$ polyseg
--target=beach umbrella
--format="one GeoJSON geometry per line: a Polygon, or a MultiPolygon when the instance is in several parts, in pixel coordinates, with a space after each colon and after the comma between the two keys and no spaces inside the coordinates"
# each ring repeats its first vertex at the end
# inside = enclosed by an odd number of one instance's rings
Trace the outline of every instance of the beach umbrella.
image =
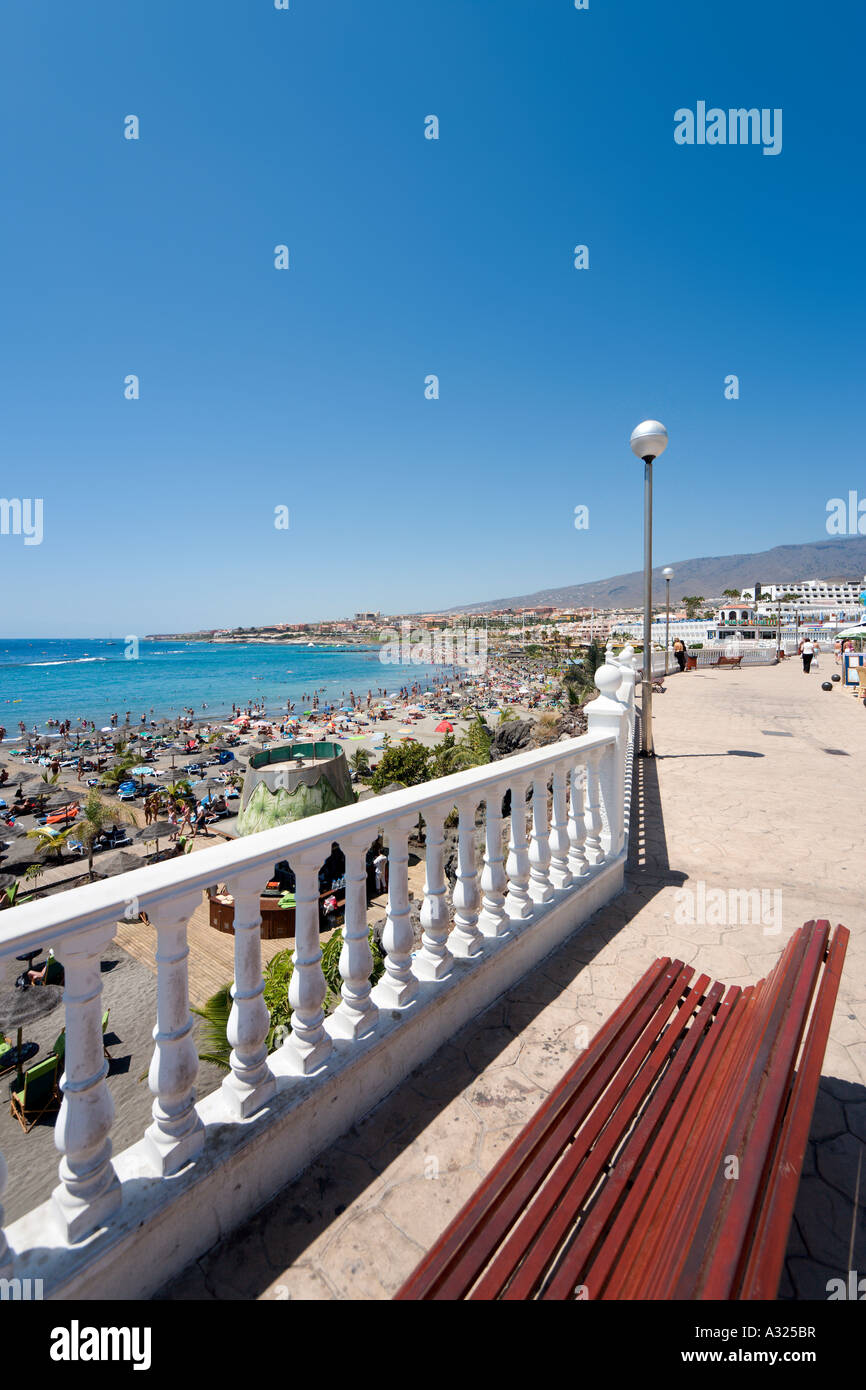
{"type": "Polygon", "coordinates": [[[453,725],[444,719],[440,724],[436,726],[436,732],[449,733],[453,733],[453,725]]]}
{"type": "Polygon", "coordinates": [[[159,821],[145,828],[141,835],[141,842],[155,842],[156,851],[157,857],[159,853],[159,840],[170,836],[173,832],[175,828],[169,821],[159,821]]]}
{"type": "Polygon", "coordinates": [[[144,860],[127,849],[121,849],[100,857],[99,863],[100,877],[111,877],[143,867],[144,860]]]}
{"type": "Polygon", "coordinates": [[[836,639],[847,640],[863,639],[866,638],[866,625],[855,625],[839,631],[836,635],[836,639]]]}
{"type": "Polygon", "coordinates": [[[49,1014],[63,1002],[63,990],[61,986],[44,984],[23,989],[14,988],[10,991],[5,991],[0,1001],[0,1025],[5,1033],[17,1028],[17,1057],[18,1073],[16,1085],[19,1089],[23,1084],[21,1062],[23,1025],[33,1022],[49,1014]]]}

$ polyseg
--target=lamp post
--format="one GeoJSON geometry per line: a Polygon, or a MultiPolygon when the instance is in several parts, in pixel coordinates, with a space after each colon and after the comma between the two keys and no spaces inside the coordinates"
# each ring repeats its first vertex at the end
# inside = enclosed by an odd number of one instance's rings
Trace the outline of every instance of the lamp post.
{"type": "Polygon", "coordinates": [[[662,574],[666,581],[666,606],[665,647],[665,675],[668,674],[669,631],[670,611],[670,582],[674,574],[673,568],[667,566],[662,570],[662,574]]]}
{"type": "Polygon", "coordinates": [[[644,461],[644,653],[641,714],[641,756],[654,757],[652,730],[652,643],[651,636],[652,614],[652,467],[654,460],[667,448],[668,436],[665,427],[657,421],[647,420],[638,425],[632,433],[630,442],[633,453],[644,461]]]}

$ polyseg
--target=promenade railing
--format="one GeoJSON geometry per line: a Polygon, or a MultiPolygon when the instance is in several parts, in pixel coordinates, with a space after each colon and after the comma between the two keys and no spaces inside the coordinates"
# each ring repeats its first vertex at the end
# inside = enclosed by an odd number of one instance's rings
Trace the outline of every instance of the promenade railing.
{"type": "MultiPolygon", "coordinates": [[[[0,1233],[0,1278],[43,1278],[46,1297],[145,1296],[250,1214],[438,1047],[621,889],[626,852],[635,719],[635,656],[629,648],[599,669],[585,735],[85,886],[10,910],[0,917],[0,958],[51,945],[63,966],[66,1033],[62,1102],[53,1137],[60,1153],[59,1180],[49,1199],[0,1233]],[[114,1108],[102,1038],[101,958],[123,923],[143,914],[156,937],[157,997],[148,1081],[153,1118],[137,1143],[113,1157],[114,1108]],[[198,1058],[188,985],[187,925],[205,890],[220,882],[234,895],[234,978],[229,1023],[230,1067],[219,1089],[196,1102],[198,1058]],[[271,1020],[264,1000],[260,916],[260,890],[279,860],[289,860],[296,882],[294,971],[290,982],[291,1026],[277,1050],[266,1050],[271,1020]],[[339,1003],[328,1017],[320,940],[318,869],[337,841],[346,860],[339,1003]],[[365,863],[368,848],[384,831],[390,853],[383,977],[372,987],[365,863]],[[425,875],[418,944],[409,908],[408,841],[421,816],[424,823],[425,875]],[[457,878],[451,889],[445,872],[445,821],[457,808],[457,878]],[[483,805],[484,850],[476,852],[478,812],[483,805]]],[[[0,1198],[7,1182],[0,1156],[0,1198]]]]}

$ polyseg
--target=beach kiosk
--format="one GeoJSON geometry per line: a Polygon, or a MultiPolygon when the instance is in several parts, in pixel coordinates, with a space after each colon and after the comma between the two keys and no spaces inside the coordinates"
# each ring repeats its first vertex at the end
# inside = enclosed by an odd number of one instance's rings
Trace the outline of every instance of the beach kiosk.
{"type": "MultiPolygon", "coordinates": [[[[322,812],[353,804],[355,797],[344,752],[338,743],[316,742],[270,748],[252,755],[245,775],[238,818],[238,834],[245,835],[291,823],[322,812]]],[[[295,914],[294,905],[280,906],[280,899],[291,899],[293,879],[289,865],[284,863],[275,866],[274,878],[263,887],[260,903],[263,939],[294,937],[295,914]]],[[[230,894],[212,893],[210,897],[210,923],[215,929],[233,934],[234,906],[230,894]]],[[[331,881],[320,894],[320,911],[324,923],[326,903],[335,897],[337,911],[344,905],[344,888],[334,889],[331,881]]],[[[338,866],[333,866],[338,878],[338,866]]]]}

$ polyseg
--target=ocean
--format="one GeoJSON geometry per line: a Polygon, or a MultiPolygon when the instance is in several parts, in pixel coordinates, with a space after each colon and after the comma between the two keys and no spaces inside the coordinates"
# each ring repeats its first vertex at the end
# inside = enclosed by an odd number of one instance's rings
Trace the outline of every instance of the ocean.
{"type": "Polygon", "coordinates": [[[18,734],[18,721],[42,729],[48,719],[93,720],[99,728],[108,724],[111,714],[118,713],[122,725],[128,709],[136,726],[144,713],[148,719],[173,718],[192,706],[198,718],[229,716],[232,704],[243,706],[254,700],[264,700],[269,714],[286,713],[286,701],[294,701],[297,713],[309,708],[302,696],[318,691],[321,704],[342,702],[342,695],[393,692],[418,680],[426,690],[434,677],[446,677],[445,668],[381,663],[378,648],[297,646],[265,644],[231,645],[196,642],[140,641],[137,659],[127,657],[127,646],[122,639],[0,639],[0,722],[7,730],[7,740],[18,734]]]}

